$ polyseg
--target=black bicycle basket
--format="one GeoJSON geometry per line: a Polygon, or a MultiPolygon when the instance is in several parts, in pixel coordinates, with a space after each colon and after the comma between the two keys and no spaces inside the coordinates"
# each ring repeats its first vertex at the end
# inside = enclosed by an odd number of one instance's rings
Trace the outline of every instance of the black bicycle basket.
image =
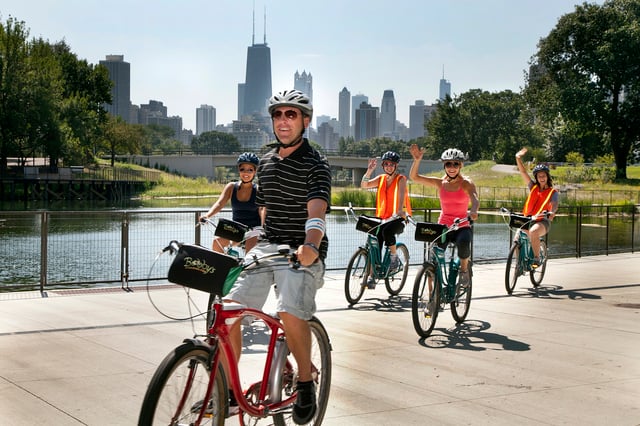
{"type": "Polygon", "coordinates": [[[223,218],[219,218],[214,234],[219,237],[232,241],[237,242],[241,242],[244,238],[245,233],[249,230],[249,227],[245,225],[235,221],[223,218]]]}
{"type": "Polygon", "coordinates": [[[415,233],[414,237],[416,241],[432,242],[439,238],[442,234],[447,228],[445,225],[436,223],[422,222],[418,222],[416,225],[415,233]]]}
{"type": "Polygon", "coordinates": [[[364,215],[360,215],[358,219],[356,226],[356,230],[368,233],[375,234],[379,226],[382,222],[381,218],[368,216],[364,215]]]}
{"type": "Polygon", "coordinates": [[[238,258],[215,252],[201,246],[188,244],[180,244],[180,247],[168,271],[168,280],[173,283],[179,284],[187,287],[223,296],[223,287],[228,274],[235,267],[239,267],[239,263],[238,258]]]}
{"type": "Polygon", "coordinates": [[[511,215],[510,213],[510,219],[509,226],[513,228],[520,228],[524,227],[530,223],[531,219],[530,217],[512,213],[511,215]]]}

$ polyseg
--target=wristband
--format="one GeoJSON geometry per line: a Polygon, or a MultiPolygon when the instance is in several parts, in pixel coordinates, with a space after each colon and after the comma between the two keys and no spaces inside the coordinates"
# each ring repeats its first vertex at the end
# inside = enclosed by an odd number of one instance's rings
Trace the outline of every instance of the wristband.
{"type": "Polygon", "coordinates": [[[326,231],[326,225],[325,220],[324,220],[320,218],[308,218],[305,224],[305,232],[309,232],[309,231],[314,229],[320,231],[323,237],[325,235],[326,231]]]}
{"type": "Polygon", "coordinates": [[[317,246],[314,243],[310,242],[306,242],[302,245],[311,247],[317,254],[319,254],[319,250],[317,246]]]}

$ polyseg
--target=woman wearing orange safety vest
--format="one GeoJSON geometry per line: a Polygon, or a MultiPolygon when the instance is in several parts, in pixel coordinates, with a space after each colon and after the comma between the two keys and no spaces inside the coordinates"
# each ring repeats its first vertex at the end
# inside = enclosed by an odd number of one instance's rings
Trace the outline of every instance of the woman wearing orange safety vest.
{"type": "Polygon", "coordinates": [[[553,219],[558,208],[558,193],[553,187],[552,177],[548,166],[544,164],[539,164],[534,167],[533,172],[534,180],[530,177],[521,159],[522,156],[527,152],[527,148],[522,148],[515,156],[518,169],[525,183],[530,191],[523,208],[523,214],[529,216],[537,215],[545,211],[550,213],[548,218],[542,216],[538,217],[535,223],[531,225],[528,231],[534,256],[534,261],[532,266],[537,267],[542,263],[539,258],[540,244],[540,238],[548,233],[550,227],[550,223],[553,219]]]}
{"type": "MultiPolygon", "coordinates": [[[[382,219],[388,219],[394,216],[406,217],[407,214],[411,216],[411,210],[407,187],[407,180],[406,176],[399,174],[397,169],[400,158],[399,153],[388,151],[382,155],[382,167],[384,172],[374,178],[369,178],[378,165],[376,159],[370,159],[367,170],[361,181],[361,188],[377,188],[376,205],[376,216],[382,219]]],[[[390,221],[381,225],[377,235],[381,247],[383,241],[389,248],[391,256],[390,270],[397,269],[398,265],[398,258],[396,252],[396,235],[404,231],[404,221],[390,221]]],[[[373,282],[373,277],[368,278],[373,282]]]]}

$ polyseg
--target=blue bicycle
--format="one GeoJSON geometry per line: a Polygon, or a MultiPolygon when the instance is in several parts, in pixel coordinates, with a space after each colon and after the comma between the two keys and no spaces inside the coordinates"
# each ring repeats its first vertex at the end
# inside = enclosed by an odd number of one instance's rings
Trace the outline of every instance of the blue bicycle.
{"type": "Polygon", "coordinates": [[[437,241],[446,241],[446,236],[449,232],[457,230],[461,224],[470,220],[469,218],[456,219],[450,227],[441,224],[424,222],[417,222],[414,239],[428,243],[426,258],[423,264],[417,273],[412,294],[412,316],[414,328],[420,337],[425,338],[429,336],[434,328],[439,311],[448,303],[453,317],[457,324],[463,322],[466,318],[470,307],[472,291],[472,261],[468,263],[469,280],[467,285],[461,286],[457,281],[460,262],[455,242],[449,241],[444,248],[437,241]]]}
{"type": "Polygon", "coordinates": [[[539,265],[533,265],[534,257],[530,239],[528,234],[525,230],[540,217],[549,217],[550,213],[545,211],[536,216],[525,216],[513,213],[503,207],[500,211],[509,217],[509,226],[516,234],[511,245],[506,265],[505,280],[505,287],[508,294],[512,294],[518,278],[523,275],[529,273],[530,280],[534,287],[538,287],[541,283],[544,277],[546,271],[548,256],[548,250],[546,242],[546,237],[540,237],[540,243],[539,256],[542,261],[539,265]]]}
{"type": "MultiPolygon", "coordinates": [[[[356,230],[367,233],[367,239],[365,245],[359,247],[351,258],[348,264],[345,277],[345,296],[351,306],[359,302],[366,288],[371,289],[375,288],[375,283],[383,278],[387,291],[393,296],[398,295],[404,286],[407,278],[410,258],[408,248],[401,242],[396,242],[396,250],[399,262],[397,268],[391,269],[391,257],[389,248],[385,247],[383,255],[376,235],[381,225],[393,221],[404,221],[403,217],[395,217],[385,220],[375,217],[360,215],[357,220],[356,230]],[[369,286],[367,282],[370,276],[373,280],[374,286],[369,286]]],[[[346,212],[355,217],[355,213],[350,205],[346,212]]]]}

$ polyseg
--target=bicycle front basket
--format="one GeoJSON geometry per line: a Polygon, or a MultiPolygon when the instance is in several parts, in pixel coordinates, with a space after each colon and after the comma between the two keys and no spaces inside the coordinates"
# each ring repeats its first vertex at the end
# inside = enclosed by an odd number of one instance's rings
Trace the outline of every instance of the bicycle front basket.
{"type": "Polygon", "coordinates": [[[358,217],[358,221],[356,225],[356,230],[368,233],[375,234],[378,228],[382,221],[381,218],[362,215],[358,217]]]}
{"type": "Polygon", "coordinates": [[[248,231],[249,227],[241,223],[235,221],[222,218],[218,218],[218,223],[215,230],[215,235],[226,239],[231,241],[238,242],[242,241],[246,232],[248,231]]]}
{"type": "Polygon", "coordinates": [[[512,214],[511,213],[510,218],[509,226],[513,228],[521,228],[527,225],[530,221],[530,217],[525,216],[517,214],[512,214]]]}
{"type": "Polygon", "coordinates": [[[448,228],[444,225],[436,223],[422,222],[418,222],[416,225],[415,235],[414,237],[416,241],[431,242],[435,241],[448,228]]]}
{"type": "Polygon", "coordinates": [[[181,244],[179,249],[169,269],[168,278],[170,282],[198,290],[223,296],[223,286],[230,271],[233,267],[239,265],[238,259],[234,257],[212,251],[199,245],[181,244]]]}

